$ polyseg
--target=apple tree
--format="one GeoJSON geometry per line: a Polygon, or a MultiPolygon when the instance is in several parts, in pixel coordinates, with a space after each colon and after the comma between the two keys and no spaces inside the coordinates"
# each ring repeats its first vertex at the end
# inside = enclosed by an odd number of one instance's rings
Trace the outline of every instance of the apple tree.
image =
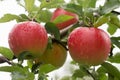
{"type": "MultiPolygon", "coordinates": [[[[69,53],[72,60],[69,64],[74,65],[76,68],[72,71],[71,75],[65,76],[59,79],[54,80],[120,80],[120,70],[115,64],[120,64],[120,52],[115,53],[113,50],[120,47],[120,36],[114,36],[114,35],[120,27],[120,14],[119,10],[120,6],[120,0],[104,0],[104,3],[101,5],[98,4],[99,0],[69,0],[69,2],[66,0],[15,0],[19,6],[24,8],[25,12],[26,13],[18,14],[19,15],[7,13],[3,15],[0,19],[0,23],[5,23],[14,20],[16,21],[16,23],[9,33],[8,40],[9,48],[0,45],[0,64],[4,63],[8,63],[8,65],[2,66],[0,67],[0,71],[7,72],[11,73],[11,80],[47,80],[51,76],[47,73],[53,72],[63,66],[64,66],[66,60],[69,53]],[[103,25],[105,25],[104,27],[108,30],[103,30],[105,29],[100,27],[103,25]]],[[[3,1],[5,0],[1,0],[0,2],[3,1]]]]}

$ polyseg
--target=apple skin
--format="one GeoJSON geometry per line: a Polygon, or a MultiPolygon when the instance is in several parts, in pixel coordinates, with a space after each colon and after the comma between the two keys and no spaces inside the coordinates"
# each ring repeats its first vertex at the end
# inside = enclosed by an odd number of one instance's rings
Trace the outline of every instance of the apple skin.
{"type": "Polygon", "coordinates": [[[36,59],[35,58],[35,63],[40,63],[47,64],[51,64],[57,68],[61,68],[59,67],[63,66],[63,65],[66,60],[67,56],[67,50],[60,44],[55,42],[52,44],[52,48],[47,48],[44,53],[43,55],[36,59]]]}
{"type": "Polygon", "coordinates": [[[52,21],[54,21],[57,17],[61,15],[66,15],[74,17],[73,18],[64,22],[58,23],[55,25],[57,26],[59,30],[63,29],[73,24],[78,22],[78,15],[74,13],[67,11],[61,8],[57,8],[53,13],[51,20],[52,21]]]}
{"type": "Polygon", "coordinates": [[[104,62],[107,58],[109,54],[111,46],[111,41],[108,35],[107,34],[107,33],[100,29],[92,27],[88,28],[89,27],[77,27],[79,28],[74,29],[70,34],[68,38],[68,46],[70,54],[73,60],[81,64],[89,65],[94,66],[98,65],[104,62]]]}
{"type": "Polygon", "coordinates": [[[21,53],[25,51],[27,51],[31,53],[28,55],[34,58],[35,57],[41,56],[44,52],[47,46],[48,40],[47,32],[46,31],[44,27],[37,23],[32,21],[25,21],[27,22],[23,22],[16,24],[10,32],[9,34],[8,41],[10,47],[16,57],[18,57],[20,54],[21,53]]]}

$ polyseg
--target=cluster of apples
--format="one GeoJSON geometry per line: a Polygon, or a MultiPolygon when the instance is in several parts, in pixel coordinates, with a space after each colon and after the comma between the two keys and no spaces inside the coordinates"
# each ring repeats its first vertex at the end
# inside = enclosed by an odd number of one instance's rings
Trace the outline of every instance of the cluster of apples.
{"type": "MultiPolygon", "coordinates": [[[[16,57],[19,57],[23,52],[28,51],[29,53],[26,57],[27,59],[30,58],[34,59],[36,63],[41,62],[45,63],[46,64],[51,64],[56,67],[61,67],[64,63],[66,59],[67,55],[67,51],[61,44],[54,42],[52,44],[52,48],[47,48],[48,40],[48,35],[44,27],[45,26],[43,26],[36,22],[30,21],[27,21],[23,22],[16,24],[9,34],[9,45],[11,49],[16,57]]],[[[75,29],[69,34],[68,41],[68,49],[71,56],[73,60],[77,62],[82,64],[93,65],[97,65],[102,63],[108,56],[110,50],[111,44],[111,42],[109,36],[102,30],[97,28],[91,27],[90,28],[86,27],[79,27],[75,29]]],[[[74,17],[64,22],[58,23],[55,25],[57,26],[59,30],[63,29],[69,26],[78,22],[78,15],[74,13],[67,11],[61,8],[57,8],[53,13],[51,20],[51,22],[55,20],[58,16],[62,15],[66,15],[74,17]]]]}

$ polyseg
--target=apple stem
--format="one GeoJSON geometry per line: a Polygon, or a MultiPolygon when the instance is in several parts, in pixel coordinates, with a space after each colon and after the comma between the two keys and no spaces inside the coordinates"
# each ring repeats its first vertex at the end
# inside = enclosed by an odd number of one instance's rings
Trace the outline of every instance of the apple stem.
{"type": "Polygon", "coordinates": [[[60,37],[63,38],[67,35],[69,29],[73,27],[71,26],[68,27],[62,30],[60,30],[60,37]]]}
{"type": "Polygon", "coordinates": [[[52,41],[55,42],[59,43],[60,44],[67,50],[69,49],[66,47],[67,43],[60,41],[57,40],[53,38],[52,41]]]}
{"type": "MultiPolygon", "coordinates": [[[[71,25],[61,30],[60,31],[60,35],[61,39],[65,37],[67,35],[68,31],[69,30],[74,27],[73,26],[73,25],[77,25],[77,27],[82,26],[83,26],[84,22],[83,24],[83,21],[79,21],[78,23],[71,25]]],[[[76,27],[75,26],[75,28],[76,28],[76,27]]]]}

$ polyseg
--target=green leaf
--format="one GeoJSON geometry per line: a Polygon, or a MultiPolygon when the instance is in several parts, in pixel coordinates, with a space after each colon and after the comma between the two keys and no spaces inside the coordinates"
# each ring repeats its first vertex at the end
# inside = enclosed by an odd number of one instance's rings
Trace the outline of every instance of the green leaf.
{"type": "Polygon", "coordinates": [[[114,80],[114,76],[108,73],[108,80],[114,80]]]}
{"type": "Polygon", "coordinates": [[[58,24],[56,23],[61,23],[71,19],[75,17],[67,15],[66,15],[61,15],[57,17],[53,22],[53,23],[58,24]]]}
{"type": "Polygon", "coordinates": [[[116,25],[112,24],[109,22],[107,23],[108,25],[107,31],[112,35],[116,32],[118,28],[117,27],[116,25]]]}
{"type": "Polygon", "coordinates": [[[9,49],[5,47],[0,47],[0,54],[1,54],[5,57],[11,60],[12,60],[13,56],[14,56],[12,51],[9,49]]]}
{"type": "Polygon", "coordinates": [[[120,72],[116,67],[111,64],[107,62],[103,62],[105,63],[101,64],[107,71],[107,72],[113,76],[118,77],[116,78],[120,79],[120,72]]]}
{"type": "Polygon", "coordinates": [[[25,4],[25,7],[28,12],[32,12],[35,0],[24,0],[25,4]]]}
{"type": "Polygon", "coordinates": [[[70,62],[70,64],[75,65],[77,64],[77,62],[73,60],[70,62]]]}
{"type": "Polygon", "coordinates": [[[104,73],[102,73],[98,75],[98,80],[108,80],[108,76],[104,73]]]}
{"type": "MultiPolygon", "coordinates": [[[[84,20],[85,25],[90,26],[91,26],[91,24],[95,22],[95,16],[92,14],[96,11],[92,8],[88,8],[86,9],[85,9],[83,18],[84,20]]],[[[97,20],[97,17],[96,18],[97,20]]]]}
{"type": "Polygon", "coordinates": [[[0,71],[9,72],[17,72],[24,73],[25,72],[24,69],[18,66],[2,66],[4,67],[0,67],[0,71]]]}
{"type": "Polygon", "coordinates": [[[47,48],[50,49],[52,48],[52,38],[50,37],[49,36],[48,41],[47,48]]]}
{"type": "Polygon", "coordinates": [[[14,66],[2,66],[4,67],[0,67],[0,71],[8,72],[12,73],[11,76],[12,76],[12,80],[34,80],[34,74],[30,72],[29,71],[27,67],[22,68],[24,67],[14,66]]]}
{"type": "Polygon", "coordinates": [[[33,63],[33,61],[31,60],[27,60],[27,66],[32,69],[33,63]]]}
{"type": "Polygon", "coordinates": [[[64,76],[59,80],[73,80],[71,76],[64,76]]]}
{"type": "Polygon", "coordinates": [[[49,22],[51,18],[52,14],[49,10],[43,10],[39,12],[35,19],[37,22],[49,22]]]}
{"type": "MultiPolygon", "coordinates": [[[[96,5],[96,1],[98,0],[76,0],[78,4],[82,6],[84,9],[87,8],[95,8],[96,5]]],[[[74,0],[70,0],[72,1],[74,0]]]]}
{"type": "Polygon", "coordinates": [[[114,80],[120,80],[116,77],[114,77],[114,80]]]}
{"type": "Polygon", "coordinates": [[[48,2],[45,0],[40,0],[41,4],[40,7],[41,9],[45,8],[50,9],[51,8],[55,8],[61,5],[63,5],[64,2],[65,4],[64,0],[51,0],[48,2]]]}
{"type": "Polygon", "coordinates": [[[98,76],[98,80],[109,80],[107,78],[109,77],[106,75],[107,71],[103,66],[100,66],[97,70],[98,76]]]}
{"type": "Polygon", "coordinates": [[[25,14],[20,14],[19,17],[21,18],[17,18],[16,21],[18,22],[22,22],[32,20],[25,14]]]}
{"type": "Polygon", "coordinates": [[[59,30],[54,23],[50,22],[47,22],[45,25],[45,27],[48,33],[53,34],[55,38],[55,39],[60,40],[60,31],[59,30]]]}
{"type": "Polygon", "coordinates": [[[34,80],[34,74],[32,73],[22,73],[16,72],[12,72],[11,76],[12,78],[12,80],[34,80]]]}
{"type": "Polygon", "coordinates": [[[48,73],[56,69],[57,68],[50,64],[43,64],[45,65],[41,65],[39,69],[39,73],[41,74],[42,73],[48,73]]]}
{"type": "Polygon", "coordinates": [[[34,58],[34,55],[33,57],[29,51],[24,51],[21,53],[20,54],[18,57],[18,60],[21,61],[22,61],[27,58],[27,59],[31,58],[29,59],[34,58]]]}
{"type": "Polygon", "coordinates": [[[103,73],[107,73],[107,70],[102,66],[100,66],[97,70],[97,71],[99,74],[103,73]]]}
{"type": "Polygon", "coordinates": [[[110,21],[110,18],[109,14],[105,14],[107,15],[104,15],[99,18],[98,19],[94,24],[94,27],[98,27],[110,21]]]}
{"type": "Polygon", "coordinates": [[[120,47],[120,37],[111,37],[112,44],[116,45],[119,49],[120,47]]]}
{"type": "Polygon", "coordinates": [[[79,69],[77,70],[75,70],[72,76],[72,77],[77,78],[83,78],[85,76],[89,75],[87,72],[79,69]]]}
{"type": "Polygon", "coordinates": [[[0,18],[0,23],[9,22],[9,21],[17,19],[22,19],[18,16],[13,14],[5,14],[4,16],[0,18]]]}
{"type": "Polygon", "coordinates": [[[19,16],[23,19],[25,20],[29,20],[29,17],[25,14],[20,14],[19,16]]]}
{"type": "Polygon", "coordinates": [[[116,27],[120,28],[120,21],[117,15],[113,14],[111,14],[110,17],[110,23],[115,25],[116,27]]]}
{"type": "Polygon", "coordinates": [[[105,14],[109,13],[113,10],[119,7],[120,7],[120,0],[106,0],[105,5],[104,3],[104,7],[103,5],[100,12],[102,13],[100,14],[105,14]]]}
{"type": "Polygon", "coordinates": [[[119,80],[119,78],[117,78],[117,77],[110,74],[108,74],[108,80],[119,80]]]}
{"type": "Polygon", "coordinates": [[[69,11],[73,12],[79,15],[80,16],[82,16],[83,15],[82,6],[70,3],[71,4],[67,4],[65,9],[69,11]]]}
{"type": "Polygon", "coordinates": [[[87,76],[94,77],[90,75],[92,75],[92,69],[91,72],[89,71],[90,67],[91,66],[79,64],[79,69],[75,70],[72,76],[73,78],[77,79],[78,78],[82,78],[86,76],[87,76]]]}
{"type": "Polygon", "coordinates": [[[113,56],[108,58],[108,62],[109,61],[113,63],[120,63],[120,53],[117,53],[113,56]]]}

